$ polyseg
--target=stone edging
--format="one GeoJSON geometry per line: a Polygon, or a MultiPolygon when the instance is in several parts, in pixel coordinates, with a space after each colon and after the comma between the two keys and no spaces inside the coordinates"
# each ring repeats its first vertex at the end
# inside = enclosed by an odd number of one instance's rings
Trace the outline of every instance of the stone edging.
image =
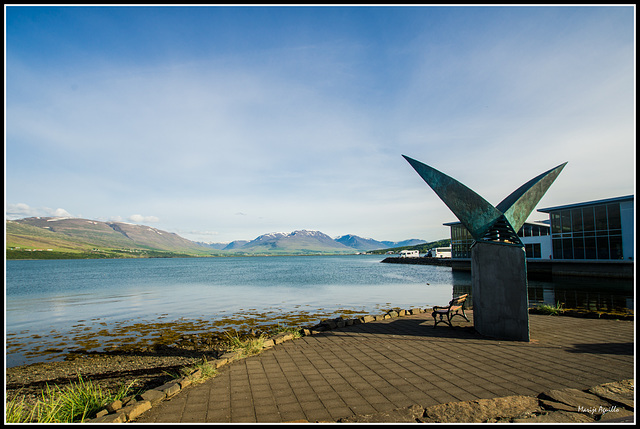
{"type": "Polygon", "coordinates": [[[337,420],[343,423],[494,423],[502,422],[521,423],[580,423],[613,422],[634,423],[634,379],[629,379],[615,382],[606,383],[583,390],[568,388],[551,390],[541,393],[537,397],[529,396],[512,396],[447,403],[424,407],[417,405],[372,414],[358,415],[337,420]]]}
{"type": "MultiPolygon", "coordinates": [[[[96,418],[85,421],[85,423],[117,423],[133,421],[142,414],[161,402],[172,397],[185,388],[202,377],[201,371],[199,369],[184,377],[178,378],[141,394],[116,401],[108,405],[98,413],[96,418]]],[[[358,318],[346,319],[340,317],[332,319],[326,319],[311,327],[300,329],[299,333],[303,336],[316,335],[320,333],[353,325],[428,312],[429,308],[413,308],[408,310],[402,309],[392,309],[383,314],[362,316],[358,318]]],[[[216,369],[243,357],[240,350],[226,352],[217,359],[209,361],[216,369]]],[[[281,332],[265,340],[263,344],[263,351],[276,345],[295,338],[294,332],[281,332]]],[[[417,410],[415,405],[408,412],[413,416],[417,410]]],[[[420,410],[424,413],[425,409],[420,410]]],[[[444,406],[449,404],[440,404],[444,406]]]]}
{"type": "MultiPolygon", "coordinates": [[[[141,394],[114,401],[98,412],[96,418],[84,421],[84,423],[121,423],[133,421],[142,414],[161,402],[174,396],[183,389],[202,378],[201,370],[197,369],[187,376],[175,379],[141,394]]],[[[341,317],[330,319],[326,319],[311,327],[303,328],[299,331],[302,336],[308,336],[347,326],[409,315],[424,313],[428,309],[415,308],[408,310],[398,309],[390,310],[383,314],[377,315],[368,315],[352,319],[345,319],[341,317]]],[[[226,352],[218,358],[209,362],[217,369],[233,361],[243,357],[241,350],[226,352]]],[[[263,351],[276,345],[295,338],[295,334],[291,332],[281,332],[265,340],[263,344],[263,351]]]]}

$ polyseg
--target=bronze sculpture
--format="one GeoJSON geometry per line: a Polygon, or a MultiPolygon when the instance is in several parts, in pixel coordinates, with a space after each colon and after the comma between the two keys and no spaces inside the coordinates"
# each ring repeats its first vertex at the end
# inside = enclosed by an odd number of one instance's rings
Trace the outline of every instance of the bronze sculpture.
{"type": "Polygon", "coordinates": [[[416,171],[450,209],[467,229],[476,241],[491,241],[522,246],[522,241],[518,238],[517,233],[535,207],[567,163],[566,162],[530,180],[507,197],[495,207],[475,192],[456,180],[425,164],[403,155],[416,171]]]}

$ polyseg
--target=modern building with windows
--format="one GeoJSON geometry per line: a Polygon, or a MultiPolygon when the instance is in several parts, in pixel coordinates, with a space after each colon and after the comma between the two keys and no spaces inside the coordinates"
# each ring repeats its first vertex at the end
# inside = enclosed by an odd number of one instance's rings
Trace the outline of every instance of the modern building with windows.
{"type": "MultiPolygon", "coordinates": [[[[525,246],[529,274],[534,273],[542,275],[582,275],[608,277],[633,278],[634,244],[634,195],[577,203],[540,209],[537,211],[549,214],[549,219],[539,222],[526,222],[517,234],[525,246]]],[[[460,222],[444,223],[451,229],[452,269],[466,271],[470,270],[471,247],[475,240],[460,222]]]]}
{"type": "Polygon", "coordinates": [[[540,209],[537,211],[549,214],[551,227],[552,253],[554,259],[573,260],[634,260],[634,195],[586,202],[540,209]]]}

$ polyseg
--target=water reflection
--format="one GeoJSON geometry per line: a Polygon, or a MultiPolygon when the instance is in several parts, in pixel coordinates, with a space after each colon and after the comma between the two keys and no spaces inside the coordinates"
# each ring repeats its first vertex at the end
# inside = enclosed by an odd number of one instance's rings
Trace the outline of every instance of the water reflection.
{"type": "Polygon", "coordinates": [[[633,280],[613,279],[602,279],[574,277],[554,279],[554,282],[529,281],[529,303],[530,307],[542,304],[553,305],[561,304],[563,308],[572,308],[590,311],[607,312],[625,312],[634,310],[634,289],[633,280]]]}
{"type": "MultiPolygon", "coordinates": [[[[559,303],[565,308],[602,312],[618,312],[625,313],[634,311],[634,281],[629,279],[606,279],[586,277],[558,277],[550,281],[528,280],[528,292],[529,308],[544,304],[555,306],[559,303]]],[[[451,296],[455,297],[464,294],[472,295],[471,273],[454,271],[452,275],[453,287],[451,296]]],[[[466,300],[470,309],[472,305],[472,300],[466,300]]]]}

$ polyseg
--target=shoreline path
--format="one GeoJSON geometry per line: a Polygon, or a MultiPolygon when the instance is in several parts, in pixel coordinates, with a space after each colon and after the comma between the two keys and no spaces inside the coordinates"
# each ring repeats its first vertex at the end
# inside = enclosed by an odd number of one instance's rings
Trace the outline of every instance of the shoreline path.
{"type": "Polygon", "coordinates": [[[238,360],[221,368],[216,376],[198,385],[190,386],[139,416],[135,421],[143,423],[199,422],[270,423],[303,421],[314,422],[330,422],[417,405],[424,407],[452,402],[520,395],[536,396],[547,390],[570,388],[582,390],[605,383],[634,378],[634,321],[628,321],[535,315],[530,315],[530,342],[500,341],[483,337],[474,332],[472,323],[456,318],[453,329],[441,324],[434,328],[430,312],[350,326],[285,342],[254,356],[238,360]]]}

